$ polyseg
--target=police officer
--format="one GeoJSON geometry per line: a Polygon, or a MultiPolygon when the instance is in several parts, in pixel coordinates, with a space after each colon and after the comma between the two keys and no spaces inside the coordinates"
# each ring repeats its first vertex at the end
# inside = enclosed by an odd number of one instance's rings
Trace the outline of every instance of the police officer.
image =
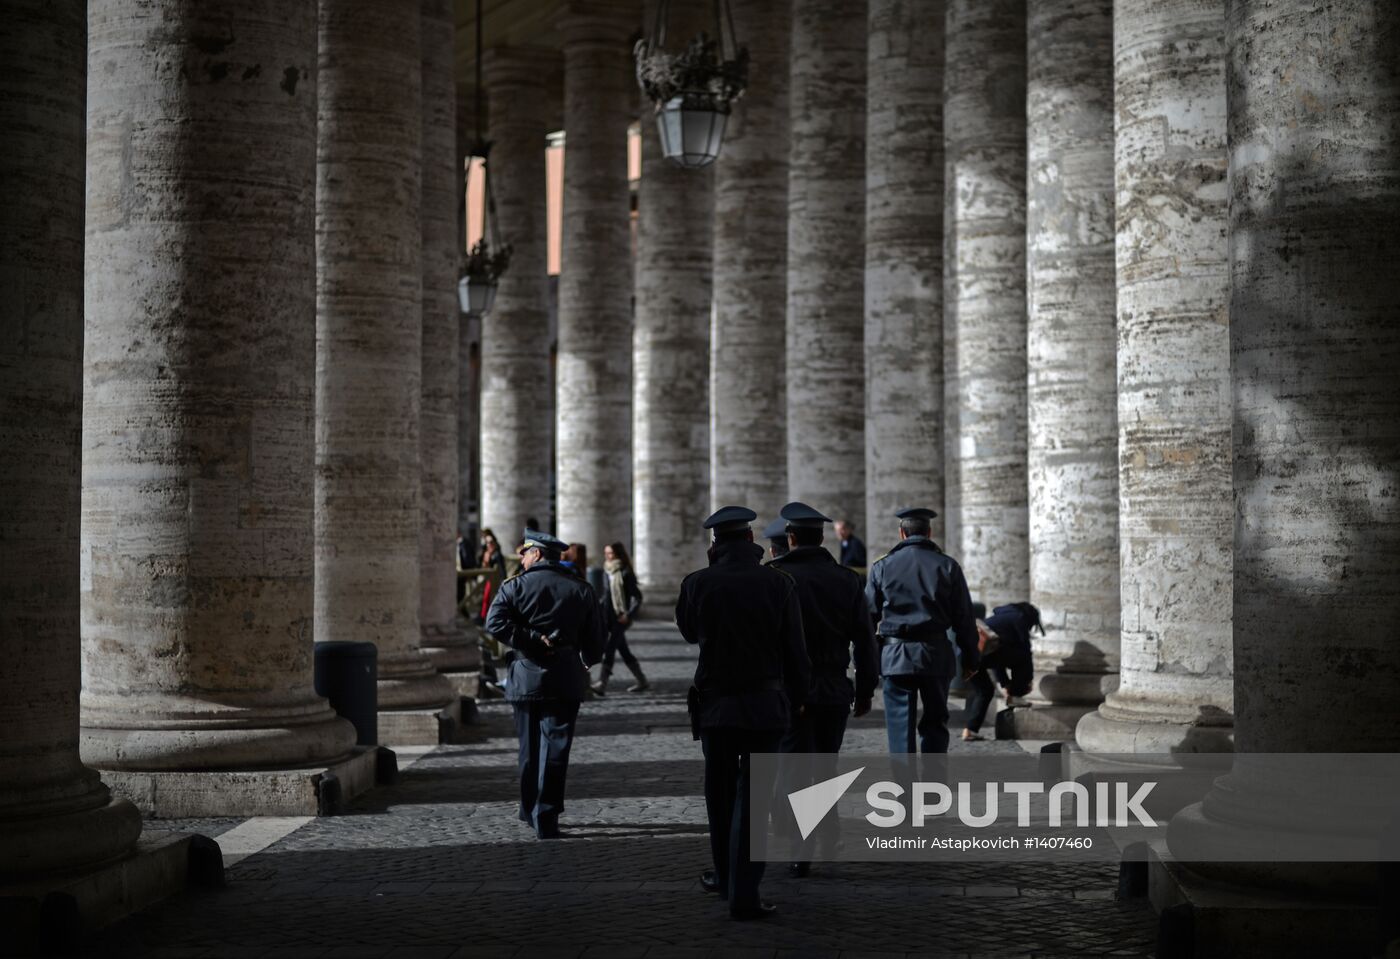
{"type": "MultiPolygon", "coordinates": [[[[802,502],[791,502],[780,511],[791,550],[771,564],[793,578],[797,587],[807,651],[813,668],[804,708],[793,719],[781,747],[783,754],[812,756],[804,771],[798,761],[787,764],[794,774],[803,777],[798,787],[835,776],[834,759],[840,749],[853,702],[857,718],[869,712],[878,674],[878,655],[871,615],[860,575],[838,563],[823,546],[823,526],[832,520],[802,502]],[[854,650],[855,684],[847,675],[854,650]]],[[[797,879],[809,874],[812,836],[795,840],[796,852],[788,872],[797,879]]],[[[838,835],[836,817],[824,818],[824,841],[833,845],[838,835]]]]}
{"type": "MultiPolygon", "coordinates": [[[[776,908],[758,898],[764,863],[750,861],[750,828],[766,829],[766,822],[751,823],[751,753],[776,753],[792,712],[800,705],[808,689],[809,667],[796,588],[791,578],[760,562],[764,550],[754,543],[750,524],[757,515],[747,508],[731,506],[716,511],[702,524],[714,534],[708,567],[689,574],[682,583],[675,619],[685,640],[700,647],[690,705],[693,725],[702,744],[705,761],[705,797],[714,870],[701,875],[702,889],[725,896],[734,919],[750,919],[770,915],[776,908]]],[[[771,794],[771,784],[761,784],[765,795],[771,794]]]]}
{"type": "Polygon", "coordinates": [[[559,837],[558,815],[563,811],[566,773],[576,720],[587,683],[587,667],[601,658],[606,640],[599,603],[591,587],[561,563],[561,554],[568,545],[549,534],[526,528],[520,551],[522,572],[501,585],[489,609],[483,629],[515,652],[509,667],[506,699],[513,703],[519,740],[520,820],[533,825],[540,840],[559,837]]]}
{"type": "Polygon", "coordinates": [[[786,521],[780,517],[764,527],[762,536],[769,541],[770,562],[787,554],[789,549],[786,521]]]}
{"type": "Polygon", "coordinates": [[[914,508],[899,510],[900,543],[871,566],[865,598],[878,625],[887,734],[891,753],[946,753],[950,736],[946,727],[948,688],[958,667],[953,644],[961,651],[963,677],[970,678],[978,668],[977,632],[968,588],[960,565],[945,553],[930,539],[930,520],[937,515],[932,509],[914,508]],[[923,698],[923,717],[918,717],[918,699],[923,698]]]}

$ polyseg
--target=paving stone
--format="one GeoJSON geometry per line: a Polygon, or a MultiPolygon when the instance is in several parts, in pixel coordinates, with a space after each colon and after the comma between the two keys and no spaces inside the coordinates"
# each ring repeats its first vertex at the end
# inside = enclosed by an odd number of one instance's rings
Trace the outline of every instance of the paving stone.
{"type": "MultiPolygon", "coordinates": [[[[515,745],[510,707],[498,702],[480,703],[479,742],[438,747],[403,772],[400,783],[364,794],[341,816],[315,819],[229,870],[230,885],[220,892],[191,891],[104,930],[91,955],[257,956],[282,954],[369,959],[401,955],[489,959],[594,956],[693,959],[755,949],[754,955],[826,959],[872,953],[985,959],[1023,953],[1040,956],[1152,955],[1156,921],[1146,901],[1116,902],[1116,865],[958,862],[818,863],[808,878],[793,881],[779,865],[767,870],[762,893],[781,907],[778,916],[760,923],[732,923],[723,902],[702,893],[696,877],[710,866],[702,792],[703,761],[684,721],[684,694],[694,667],[694,653],[669,628],[640,622],[628,638],[656,687],[645,695],[619,693],[583,704],[570,770],[564,841],[541,843],[517,819],[515,745]]],[[[885,742],[879,711],[850,723],[848,749],[881,750],[885,742]]],[[[996,750],[1020,748],[995,741],[976,744],[996,750]]],[[[165,821],[163,828],[188,828],[182,821],[165,821]]]]}

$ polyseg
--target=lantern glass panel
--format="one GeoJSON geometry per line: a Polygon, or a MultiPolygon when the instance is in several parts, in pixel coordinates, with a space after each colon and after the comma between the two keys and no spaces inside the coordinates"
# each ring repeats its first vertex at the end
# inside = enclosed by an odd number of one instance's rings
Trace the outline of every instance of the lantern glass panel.
{"type": "Polygon", "coordinates": [[[483,316],[490,312],[493,305],[497,288],[496,282],[483,278],[464,277],[458,282],[459,304],[462,311],[470,315],[483,316]]]}

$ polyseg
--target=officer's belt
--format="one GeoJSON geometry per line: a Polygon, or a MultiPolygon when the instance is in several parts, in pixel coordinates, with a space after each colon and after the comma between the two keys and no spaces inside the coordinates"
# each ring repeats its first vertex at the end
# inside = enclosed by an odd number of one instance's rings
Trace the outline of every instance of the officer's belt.
{"type": "Polygon", "coordinates": [[[904,635],[891,635],[881,634],[880,638],[882,645],[897,643],[933,643],[947,640],[947,631],[945,627],[917,627],[904,635]]]}
{"type": "Polygon", "coordinates": [[[754,684],[739,686],[725,686],[713,684],[707,684],[699,689],[700,695],[739,695],[747,693],[769,691],[784,691],[786,687],[782,679],[766,679],[754,684]]]}

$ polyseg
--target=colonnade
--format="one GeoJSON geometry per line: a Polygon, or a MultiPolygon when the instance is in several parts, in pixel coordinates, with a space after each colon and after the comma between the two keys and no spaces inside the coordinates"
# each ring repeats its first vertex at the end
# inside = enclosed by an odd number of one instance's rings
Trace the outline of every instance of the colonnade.
{"type": "Polygon", "coordinates": [[[475,644],[456,611],[452,545],[457,521],[458,261],[453,9],[449,0],[415,0],[409,5],[271,0],[191,4],[106,1],[11,4],[6,59],[16,67],[0,90],[7,190],[4,325],[4,525],[0,761],[0,881],[7,883],[129,858],[142,827],[136,806],[163,814],[260,812],[298,781],[307,797],[340,775],[345,790],[365,766],[354,728],[313,691],[314,643],[355,639],[377,646],[381,738],[417,716],[434,740],[459,698],[447,675],[474,668],[475,644]]]}

